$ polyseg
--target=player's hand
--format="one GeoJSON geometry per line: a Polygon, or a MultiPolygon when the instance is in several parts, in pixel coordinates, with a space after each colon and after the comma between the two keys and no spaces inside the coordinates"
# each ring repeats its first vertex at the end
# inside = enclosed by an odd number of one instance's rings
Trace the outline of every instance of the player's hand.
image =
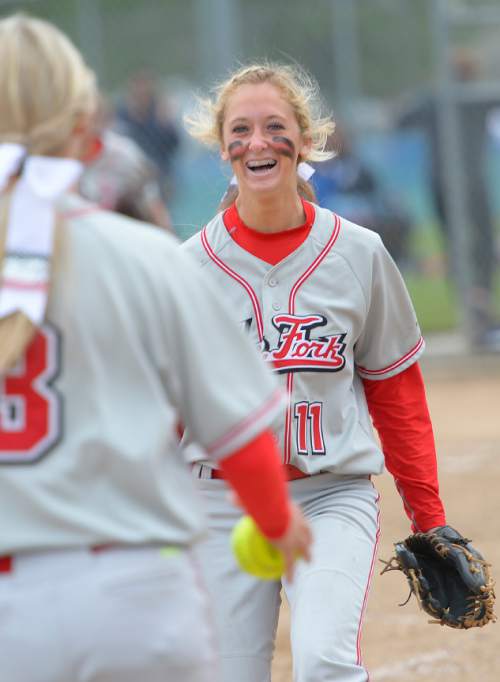
{"type": "Polygon", "coordinates": [[[281,538],[270,540],[271,544],[281,551],[284,557],[285,565],[285,576],[288,581],[292,583],[294,572],[295,562],[299,559],[309,562],[311,558],[312,531],[308,523],[299,507],[292,502],[290,505],[291,517],[286,532],[281,538]]]}

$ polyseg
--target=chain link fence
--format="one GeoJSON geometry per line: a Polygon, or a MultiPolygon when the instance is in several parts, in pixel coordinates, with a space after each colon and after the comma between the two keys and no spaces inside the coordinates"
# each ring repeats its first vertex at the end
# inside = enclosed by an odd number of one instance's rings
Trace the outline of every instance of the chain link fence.
{"type": "Polygon", "coordinates": [[[500,280],[499,272],[500,172],[500,0],[315,0],[310,3],[281,0],[41,0],[0,2],[2,16],[19,10],[53,21],[73,38],[97,74],[104,94],[101,125],[132,138],[145,154],[159,181],[159,199],[167,208],[173,228],[181,239],[187,238],[214,214],[231,171],[221,166],[217,153],[207,152],[188,138],[181,119],[193,104],[195,93],[204,92],[239,63],[265,58],[299,63],[318,79],[326,108],[338,119],[343,152],[337,161],[312,176],[320,199],[325,205],[380,232],[404,273],[425,332],[455,330],[475,349],[500,346],[500,280]],[[144,126],[136,122],[144,114],[144,126]]]}

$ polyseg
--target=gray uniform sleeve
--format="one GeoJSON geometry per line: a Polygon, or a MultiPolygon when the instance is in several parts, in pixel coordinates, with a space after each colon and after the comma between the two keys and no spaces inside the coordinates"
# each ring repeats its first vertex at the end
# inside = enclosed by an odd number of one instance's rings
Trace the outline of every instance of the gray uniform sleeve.
{"type": "Polygon", "coordinates": [[[222,293],[216,289],[214,284],[206,279],[195,262],[178,247],[164,266],[167,270],[164,294],[160,300],[162,335],[166,342],[163,354],[159,348],[158,358],[165,383],[184,425],[189,431],[190,439],[201,444],[211,459],[216,460],[229,454],[244,445],[270,425],[282,404],[283,396],[273,375],[265,365],[257,349],[231,318],[222,293]]]}
{"type": "Polygon", "coordinates": [[[365,274],[367,311],[362,331],[356,342],[354,353],[357,370],[361,377],[371,379],[384,379],[399,373],[415,362],[424,350],[424,343],[414,309],[404,281],[400,272],[379,238],[376,239],[370,270],[365,274]]]}

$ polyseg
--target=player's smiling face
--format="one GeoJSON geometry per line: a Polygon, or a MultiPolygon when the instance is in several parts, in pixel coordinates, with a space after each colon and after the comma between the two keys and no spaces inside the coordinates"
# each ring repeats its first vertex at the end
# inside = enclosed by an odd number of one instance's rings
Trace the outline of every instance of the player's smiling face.
{"type": "Polygon", "coordinates": [[[293,108],[277,88],[269,82],[240,85],[229,99],[226,107],[223,125],[223,142],[221,152],[223,160],[231,162],[241,191],[275,191],[290,187],[296,189],[296,170],[299,156],[304,156],[309,148],[302,135],[293,108]]]}

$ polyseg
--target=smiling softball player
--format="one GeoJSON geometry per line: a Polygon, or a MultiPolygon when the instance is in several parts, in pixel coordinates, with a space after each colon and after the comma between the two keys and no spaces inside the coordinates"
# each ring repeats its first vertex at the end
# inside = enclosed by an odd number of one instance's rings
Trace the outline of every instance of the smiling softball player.
{"type": "MultiPolygon", "coordinates": [[[[439,494],[434,440],[418,360],[424,349],[424,341],[402,276],[376,233],[348,221],[316,204],[303,162],[329,158],[323,147],[335,124],[316,110],[317,89],[311,78],[291,66],[262,63],[242,67],[219,85],[212,98],[207,98],[187,122],[196,138],[219,147],[222,159],[231,164],[234,178],[218,214],[183,247],[197,259],[207,281],[217,282],[230,305],[233,318],[245,330],[279,378],[288,398],[274,426],[283,451],[283,465],[293,499],[300,504],[315,533],[311,563],[298,565],[294,584],[282,583],[291,606],[291,642],[295,682],[365,682],[369,679],[361,655],[361,630],[379,537],[378,495],[370,478],[387,466],[392,473],[414,530],[427,531],[446,522],[439,494]],[[373,435],[370,413],[381,439],[382,449],[373,435]]],[[[201,459],[194,469],[211,514],[212,533],[201,551],[217,609],[225,682],[268,682],[278,616],[281,582],[260,582],[240,572],[227,546],[237,515],[226,500],[224,473],[212,462],[201,459]]]]}

